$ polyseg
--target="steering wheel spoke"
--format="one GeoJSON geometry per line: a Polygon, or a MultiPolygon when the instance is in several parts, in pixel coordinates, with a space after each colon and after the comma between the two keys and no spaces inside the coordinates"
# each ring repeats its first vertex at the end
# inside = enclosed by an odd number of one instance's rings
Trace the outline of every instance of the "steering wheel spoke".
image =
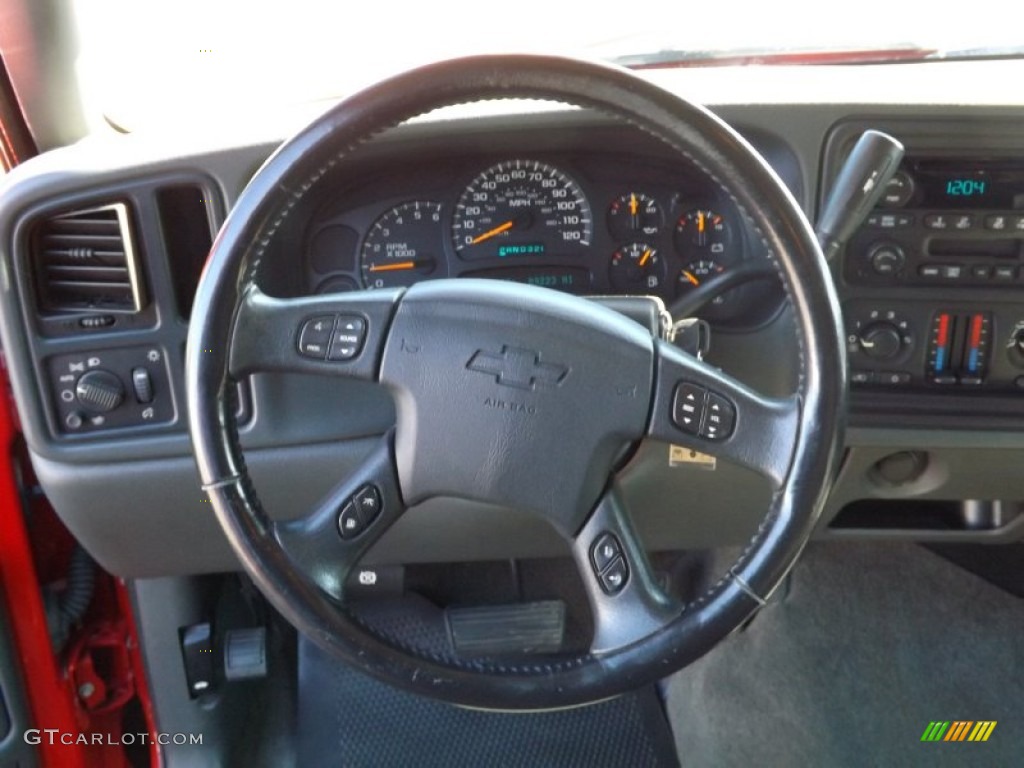
{"type": "Polygon", "coordinates": [[[615,651],[642,640],[665,626],[681,612],[681,605],[665,593],[657,583],[644,549],[640,542],[618,489],[614,485],[604,494],[584,526],[574,538],[572,544],[573,554],[587,592],[594,623],[594,635],[591,644],[591,653],[598,655],[615,651]]]}
{"type": "Polygon", "coordinates": [[[293,563],[300,568],[325,592],[340,601],[344,600],[345,583],[363,555],[405,510],[394,469],[393,432],[389,432],[380,441],[360,468],[328,492],[312,512],[300,518],[274,523],[273,533],[293,563]]]}
{"type": "Polygon", "coordinates": [[[392,313],[401,295],[402,290],[386,290],[284,299],[269,297],[252,284],[246,291],[239,308],[231,345],[229,372],[236,378],[253,373],[270,371],[303,372],[376,380],[392,313]]]}
{"type": "Polygon", "coordinates": [[[794,396],[783,398],[768,398],[710,365],[665,342],[658,342],[658,370],[648,436],[676,444],[745,466],[765,475],[777,489],[782,486],[788,473],[797,439],[797,427],[800,415],[799,400],[794,396]]]}

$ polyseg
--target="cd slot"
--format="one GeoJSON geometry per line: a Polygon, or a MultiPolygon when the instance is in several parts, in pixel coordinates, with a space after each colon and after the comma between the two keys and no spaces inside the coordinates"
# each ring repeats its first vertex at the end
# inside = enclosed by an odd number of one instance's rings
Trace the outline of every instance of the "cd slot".
{"type": "Polygon", "coordinates": [[[974,258],[1015,259],[1019,257],[1021,240],[1017,239],[1003,238],[1001,239],[931,239],[927,244],[927,255],[931,257],[944,258],[952,257],[959,258],[974,258]]]}

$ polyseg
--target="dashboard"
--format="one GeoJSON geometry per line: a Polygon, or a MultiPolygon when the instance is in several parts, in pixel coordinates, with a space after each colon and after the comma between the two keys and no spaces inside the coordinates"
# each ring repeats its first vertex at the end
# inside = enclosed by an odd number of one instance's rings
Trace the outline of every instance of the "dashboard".
{"type": "MultiPolygon", "coordinates": [[[[681,94],[700,96],[762,154],[812,220],[861,130],[874,127],[896,136],[908,152],[893,187],[830,265],[846,328],[851,397],[845,455],[817,537],[880,537],[930,541],[1013,541],[1024,535],[1024,476],[1024,218],[1024,106],[972,102],[928,86],[954,65],[661,73],[661,84],[681,94]],[[738,98],[714,100],[723,84],[750,83],[738,98]],[[894,89],[901,98],[889,104],[871,94],[894,89]]],[[[93,140],[46,153],[10,173],[0,196],[0,315],[4,350],[33,467],[61,518],[108,570],[128,578],[223,571],[237,566],[199,486],[185,426],[183,368],[191,300],[213,237],[255,171],[277,146],[281,133],[254,142],[170,135],[93,140]]],[[[279,297],[362,290],[443,278],[481,277],[511,280],[582,295],[655,294],[669,306],[712,276],[767,256],[742,215],[715,182],[649,137],[594,113],[522,110],[505,114],[443,117],[412,123],[381,136],[326,174],[317,195],[306,195],[281,230],[260,288],[279,297]]],[[[296,515],[320,498],[394,421],[394,403],[372,384],[268,372],[238,383],[238,421],[251,472],[268,509],[296,515]]],[[[641,445],[620,478],[646,543],[654,550],[724,545],[744,541],[765,510],[771,488],[751,472],[651,443],[641,445]],[[698,500],[708,514],[694,520],[664,499],[698,500]]],[[[497,521],[469,504],[450,500],[411,510],[370,555],[378,563],[564,555],[561,543],[545,526],[511,509],[497,521]]],[[[791,313],[776,280],[760,280],[732,290],[700,312],[712,330],[707,360],[769,396],[792,392],[797,365],[791,313]]]]}

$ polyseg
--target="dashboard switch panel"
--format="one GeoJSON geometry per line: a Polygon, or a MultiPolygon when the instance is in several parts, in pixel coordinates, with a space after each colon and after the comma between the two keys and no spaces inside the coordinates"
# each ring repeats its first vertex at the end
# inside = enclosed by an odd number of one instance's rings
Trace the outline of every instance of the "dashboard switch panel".
{"type": "Polygon", "coordinates": [[[64,436],[108,431],[114,429],[167,424],[175,419],[175,411],[164,352],[160,347],[140,346],[68,354],[52,357],[46,362],[57,431],[64,436]]]}

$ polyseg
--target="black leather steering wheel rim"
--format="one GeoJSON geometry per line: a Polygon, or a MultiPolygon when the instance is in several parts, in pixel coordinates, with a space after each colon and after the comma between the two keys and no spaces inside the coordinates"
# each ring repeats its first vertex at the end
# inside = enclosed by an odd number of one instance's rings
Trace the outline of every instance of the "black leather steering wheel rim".
{"type": "MultiPolygon", "coordinates": [[[[534,709],[575,705],[600,700],[660,678],[702,656],[758,609],[785,576],[810,536],[827,496],[841,444],[845,373],[838,305],[824,259],[801,208],[768,166],[738,134],[704,108],[687,103],[622,69],[568,59],[536,56],[485,56],[440,63],[401,75],[347,99],[279,148],[245,189],[217,237],[194,302],[186,359],[187,402],[190,430],[201,480],[227,537],[245,570],[277,609],[300,630],[337,657],[385,681],[428,696],[470,706],[503,709],[534,709]],[[443,106],[493,98],[534,98],[564,102],[609,113],[655,136],[709,174],[750,217],[776,265],[794,309],[800,375],[795,400],[792,447],[763,523],[729,573],[701,597],[636,642],[571,659],[517,666],[453,660],[414,651],[397,638],[384,638],[371,631],[295,568],[248,478],[231,407],[232,376],[244,367],[235,360],[236,335],[263,300],[255,285],[267,244],[295,205],[327,172],[369,138],[404,121],[443,106]]],[[[279,346],[294,348],[294,329],[289,329],[279,346]]],[[[656,395],[652,408],[660,413],[666,403],[656,395]]]]}

